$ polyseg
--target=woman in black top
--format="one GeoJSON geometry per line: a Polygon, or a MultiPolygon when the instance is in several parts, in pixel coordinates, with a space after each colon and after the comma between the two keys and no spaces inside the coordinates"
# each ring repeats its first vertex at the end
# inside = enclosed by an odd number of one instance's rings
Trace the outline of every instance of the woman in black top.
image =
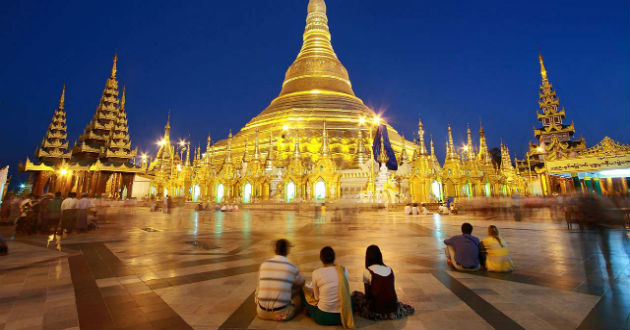
{"type": "Polygon", "coordinates": [[[414,308],[398,301],[395,289],[395,278],[392,269],[384,264],[381,252],[377,245],[371,245],[366,249],[365,266],[363,274],[365,293],[356,291],[352,294],[354,310],[361,316],[373,320],[387,320],[398,319],[414,314],[414,308]]]}

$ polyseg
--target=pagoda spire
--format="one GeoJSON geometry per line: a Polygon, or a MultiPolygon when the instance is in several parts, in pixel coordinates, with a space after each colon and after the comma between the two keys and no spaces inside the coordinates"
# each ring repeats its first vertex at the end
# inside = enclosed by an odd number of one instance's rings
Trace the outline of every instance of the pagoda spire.
{"type": "Polygon", "coordinates": [[[208,153],[210,151],[211,147],[211,138],[210,134],[208,134],[206,148],[206,153],[208,153]]]}
{"type": "Polygon", "coordinates": [[[286,73],[281,95],[303,91],[314,91],[325,90],[347,94],[354,96],[354,94],[347,71],[338,59],[332,47],[325,2],[321,0],[310,0],[308,4],[306,23],[303,35],[303,44],[297,57],[286,73]]]}
{"type": "Polygon", "coordinates": [[[272,132],[270,129],[269,136],[268,150],[265,163],[265,167],[267,171],[269,171],[273,169],[273,163],[274,159],[273,154],[273,137],[272,132]]]}
{"type": "Polygon", "coordinates": [[[446,151],[447,151],[447,159],[457,159],[457,152],[456,152],[453,140],[451,126],[450,128],[450,123],[448,126],[448,139],[446,151]]]}
{"type": "Polygon", "coordinates": [[[249,156],[248,151],[248,140],[247,137],[245,141],[244,152],[242,158],[242,162],[245,163],[249,162],[248,161],[249,156]]]}
{"type": "Polygon", "coordinates": [[[259,144],[259,140],[258,135],[259,131],[257,127],[255,134],[255,139],[254,156],[254,160],[259,160],[260,156],[259,144]]]}
{"type": "MultiPolygon", "coordinates": [[[[113,141],[113,148],[110,140],[114,137],[120,137],[120,134],[111,134],[120,127],[121,121],[120,115],[118,82],[116,78],[116,65],[118,58],[116,54],[114,57],[111,75],[107,78],[105,87],[94,115],[91,121],[85,129],[83,134],[79,138],[79,143],[73,149],[73,157],[80,159],[86,159],[93,160],[98,158],[102,158],[119,163],[125,163],[130,162],[135,155],[135,150],[131,151],[127,141],[120,142],[120,140],[113,141]]],[[[126,127],[126,114],[124,119],[126,127]]]]}
{"type": "Polygon", "coordinates": [[[488,165],[492,163],[492,157],[490,156],[488,148],[484,130],[482,126],[480,126],[479,133],[480,138],[479,139],[479,146],[478,159],[484,163],[486,165],[488,165]]]}
{"type": "Polygon", "coordinates": [[[431,136],[430,141],[430,153],[433,158],[437,157],[435,155],[435,153],[434,143],[431,136]]]}
{"type": "Polygon", "coordinates": [[[468,124],[467,131],[467,142],[466,159],[469,160],[469,161],[474,159],[474,150],[472,140],[471,131],[469,126],[468,124]]]}
{"type": "Polygon", "coordinates": [[[63,84],[62,91],[62,93],[60,97],[58,109],[59,109],[63,110],[65,105],[65,92],[66,86],[67,85],[63,84]]]}
{"type": "Polygon", "coordinates": [[[544,64],[542,55],[539,52],[538,58],[540,65],[540,71],[542,79],[543,85],[546,81],[548,84],[547,72],[545,67],[544,64]]]}
{"type": "Polygon", "coordinates": [[[115,55],[113,59],[113,63],[110,77],[114,79],[116,78],[117,68],[117,63],[118,59],[117,54],[116,52],[115,55]]]}
{"type": "Polygon", "coordinates": [[[136,155],[136,151],[132,151],[130,137],[128,131],[128,124],[125,106],[126,100],[126,88],[124,85],[123,88],[120,104],[117,114],[117,118],[114,126],[112,129],[112,133],[108,144],[108,148],[105,155],[108,158],[130,159],[136,155]]]}
{"type": "Polygon", "coordinates": [[[418,126],[418,139],[420,146],[419,155],[427,155],[427,151],[424,139],[424,135],[423,124],[421,120],[422,119],[419,119],[418,126]]]}
{"type": "Polygon", "coordinates": [[[327,157],[330,156],[330,149],[327,135],[326,122],[324,120],[322,134],[322,139],[321,154],[323,157],[327,157]]]}
{"type": "Polygon", "coordinates": [[[225,160],[226,163],[230,163],[232,162],[231,153],[232,133],[231,128],[228,136],[227,149],[227,154],[225,160]]]}
{"type": "Polygon", "coordinates": [[[42,161],[57,163],[70,158],[71,154],[67,152],[68,148],[66,117],[66,113],[64,109],[65,101],[65,85],[64,83],[58,106],[54,113],[43,140],[40,147],[36,150],[35,157],[42,161]]]}
{"type": "Polygon", "coordinates": [[[377,158],[377,161],[382,164],[387,163],[389,160],[389,158],[385,149],[384,143],[384,139],[383,134],[381,134],[380,139],[381,139],[380,148],[379,154],[377,158]]]}
{"type": "Polygon", "coordinates": [[[187,166],[191,165],[190,164],[190,141],[186,142],[186,160],[184,165],[187,166]]]}

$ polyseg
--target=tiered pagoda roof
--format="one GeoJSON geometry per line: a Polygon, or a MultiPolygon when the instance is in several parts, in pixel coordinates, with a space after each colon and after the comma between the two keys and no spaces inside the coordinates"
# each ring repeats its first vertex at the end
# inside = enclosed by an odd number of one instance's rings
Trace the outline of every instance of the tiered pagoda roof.
{"type": "Polygon", "coordinates": [[[64,84],[57,109],[55,110],[50,124],[40,146],[35,153],[35,157],[42,163],[57,163],[70,158],[70,153],[68,153],[66,114],[64,107],[65,103],[65,86],[64,84]]]}
{"type": "Polygon", "coordinates": [[[124,110],[124,105],[120,106],[118,86],[118,81],[116,77],[118,56],[114,55],[113,64],[110,76],[106,82],[105,88],[101,97],[95,113],[91,121],[86,127],[83,134],[79,138],[79,144],[74,146],[73,151],[73,158],[80,159],[101,159],[106,162],[122,163],[128,162],[135,156],[136,152],[130,149],[130,141],[127,124],[126,114],[124,110]]]}

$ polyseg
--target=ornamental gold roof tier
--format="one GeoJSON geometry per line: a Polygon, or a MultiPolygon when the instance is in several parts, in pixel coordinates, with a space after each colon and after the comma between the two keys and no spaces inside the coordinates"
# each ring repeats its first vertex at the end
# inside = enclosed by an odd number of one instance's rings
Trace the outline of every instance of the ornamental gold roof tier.
{"type": "Polygon", "coordinates": [[[65,107],[65,86],[64,84],[58,106],[54,113],[51,121],[45,134],[39,149],[36,150],[35,156],[38,160],[50,163],[58,163],[70,157],[68,150],[67,132],[65,107]]]}
{"type": "MultiPolygon", "coordinates": [[[[365,116],[368,121],[376,115],[355,94],[347,71],[333,50],[326,12],[326,3],[322,0],[310,0],[308,6],[302,46],[296,58],[286,72],[280,93],[262,112],[250,120],[233,138],[231,149],[233,159],[241,159],[245,149],[245,140],[254,141],[258,130],[261,145],[271,142],[276,146],[275,151],[278,165],[287,166],[292,151],[294,136],[299,135],[302,156],[309,163],[315,162],[320,156],[319,150],[322,144],[321,133],[326,121],[329,145],[332,156],[340,169],[357,167],[356,154],[359,146],[357,130],[360,126],[360,119],[365,116]]],[[[214,164],[221,164],[226,156],[226,139],[214,144],[214,164]]],[[[399,154],[404,139],[388,124],[390,140],[395,151],[399,154]]],[[[261,154],[265,158],[268,153],[264,149],[261,154]]],[[[364,139],[368,139],[367,131],[362,134],[364,139]]],[[[248,147],[251,154],[253,148],[250,142],[248,147]]]]}

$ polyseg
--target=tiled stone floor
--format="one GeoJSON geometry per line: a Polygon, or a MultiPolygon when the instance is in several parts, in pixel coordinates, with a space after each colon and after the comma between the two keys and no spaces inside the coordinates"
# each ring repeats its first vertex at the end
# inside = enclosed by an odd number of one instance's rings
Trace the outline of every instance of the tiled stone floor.
{"type": "MultiPolygon", "coordinates": [[[[335,248],[339,262],[349,268],[351,289],[360,291],[364,252],[368,244],[379,244],[384,254],[385,262],[394,269],[399,299],[416,307],[415,315],[399,321],[374,322],[356,317],[357,328],[377,329],[627,329],[630,310],[630,239],[624,229],[567,232],[564,224],[542,219],[527,219],[521,223],[508,219],[483,219],[465,216],[407,216],[397,212],[373,211],[339,217],[331,213],[322,217],[306,212],[240,210],[237,214],[181,208],[168,215],[139,208],[109,208],[99,231],[65,236],[58,251],[55,246],[46,249],[48,236],[19,236],[10,241],[10,256],[0,257],[0,329],[128,329],[218,329],[240,328],[263,329],[322,329],[302,313],[290,322],[280,323],[256,319],[253,299],[259,263],[271,255],[273,241],[284,236],[295,244],[289,258],[295,262],[308,280],[312,271],[320,265],[318,258],[319,249],[327,244],[335,248]],[[516,268],[513,274],[463,273],[453,272],[446,267],[442,241],[446,237],[458,233],[462,221],[471,222],[475,227],[473,234],[483,237],[488,224],[497,224],[510,247],[516,268]]],[[[2,227],[0,231],[6,238],[12,235],[10,228],[2,227]]]]}

